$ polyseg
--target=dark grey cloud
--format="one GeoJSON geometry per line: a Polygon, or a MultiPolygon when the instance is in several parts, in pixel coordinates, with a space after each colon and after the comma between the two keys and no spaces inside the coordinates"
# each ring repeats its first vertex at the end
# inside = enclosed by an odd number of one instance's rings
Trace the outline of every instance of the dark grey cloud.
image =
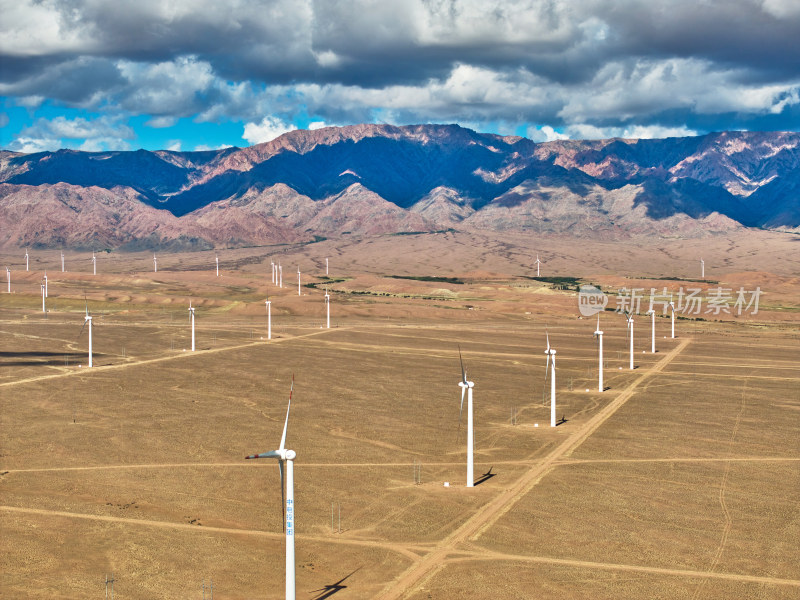
{"type": "Polygon", "coordinates": [[[194,116],[201,120],[229,118],[255,122],[268,113],[289,120],[306,110],[332,123],[371,120],[535,123],[565,126],[623,127],[633,124],[669,127],[708,122],[726,127],[763,122],[796,129],[800,87],[800,3],[793,0],[642,1],[638,0],[395,0],[387,3],[370,0],[274,0],[270,1],[150,0],[111,3],[101,0],[0,0],[0,93],[11,98],[44,97],[72,106],[117,107],[121,110],[164,118],[194,116]]]}

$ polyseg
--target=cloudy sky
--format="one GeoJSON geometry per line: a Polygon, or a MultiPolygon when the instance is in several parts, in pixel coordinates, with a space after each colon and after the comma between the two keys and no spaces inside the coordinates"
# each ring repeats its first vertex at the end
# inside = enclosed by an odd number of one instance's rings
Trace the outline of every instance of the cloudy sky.
{"type": "Polygon", "coordinates": [[[0,148],[29,152],[67,147],[89,150],[146,149],[192,150],[258,144],[291,129],[362,123],[457,123],[480,131],[524,135],[532,139],[682,136],[721,130],[800,130],[800,0],[242,0],[0,0],[0,148]]]}

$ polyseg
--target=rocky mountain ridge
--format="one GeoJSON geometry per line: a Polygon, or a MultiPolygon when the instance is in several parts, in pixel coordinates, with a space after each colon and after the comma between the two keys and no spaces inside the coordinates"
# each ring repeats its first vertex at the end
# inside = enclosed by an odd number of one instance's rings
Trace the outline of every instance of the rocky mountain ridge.
{"type": "Polygon", "coordinates": [[[148,248],[195,248],[301,242],[323,237],[362,236],[472,228],[615,238],[637,235],[693,237],[747,226],[800,232],[800,134],[792,132],[724,132],[695,137],[646,140],[615,139],[587,141],[567,140],[539,143],[520,137],[483,134],[455,125],[359,125],[289,132],[272,141],[247,148],[199,152],[144,151],[91,153],[68,150],[28,154],[0,151],[0,246],[148,248]]]}

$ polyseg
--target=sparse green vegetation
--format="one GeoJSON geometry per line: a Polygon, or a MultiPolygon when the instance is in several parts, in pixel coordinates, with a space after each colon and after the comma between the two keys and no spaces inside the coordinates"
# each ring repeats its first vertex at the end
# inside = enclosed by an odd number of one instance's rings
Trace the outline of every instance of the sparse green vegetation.
{"type": "Polygon", "coordinates": [[[415,280],[418,281],[429,282],[448,283],[458,285],[462,285],[466,282],[458,278],[454,277],[426,276],[415,276],[393,275],[388,275],[387,277],[395,279],[415,280]]]}

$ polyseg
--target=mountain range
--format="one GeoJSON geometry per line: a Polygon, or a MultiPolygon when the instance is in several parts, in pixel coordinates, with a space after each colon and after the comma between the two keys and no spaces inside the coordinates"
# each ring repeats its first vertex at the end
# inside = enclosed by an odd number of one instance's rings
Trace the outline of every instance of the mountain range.
{"type": "Polygon", "coordinates": [[[0,247],[64,247],[78,249],[185,249],[301,242],[327,237],[357,236],[472,229],[573,235],[612,240],[630,236],[695,237],[749,227],[800,232],[800,134],[793,132],[723,132],[694,137],[658,139],[561,140],[537,143],[522,137],[478,133],[456,125],[359,125],[292,131],[261,145],[201,152],[139,151],[86,152],[67,150],[26,154],[0,150],[0,247]]]}

